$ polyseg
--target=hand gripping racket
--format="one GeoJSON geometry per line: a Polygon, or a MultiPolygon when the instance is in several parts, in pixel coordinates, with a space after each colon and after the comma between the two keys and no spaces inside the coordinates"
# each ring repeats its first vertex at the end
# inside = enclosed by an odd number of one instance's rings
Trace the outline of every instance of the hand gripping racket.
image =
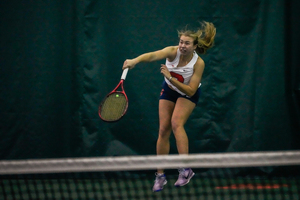
{"type": "Polygon", "coordinates": [[[104,121],[109,122],[114,122],[119,120],[124,116],[127,111],[128,105],[128,99],[123,86],[123,83],[127,75],[128,69],[127,67],[126,69],[124,69],[119,83],[115,88],[115,89],[110,92],[104,99],[100,104],[98,110],[99,117],[104,121]],[[117,91],[118,88],[122,89],[120,90],[122,91],[117,91]]]}

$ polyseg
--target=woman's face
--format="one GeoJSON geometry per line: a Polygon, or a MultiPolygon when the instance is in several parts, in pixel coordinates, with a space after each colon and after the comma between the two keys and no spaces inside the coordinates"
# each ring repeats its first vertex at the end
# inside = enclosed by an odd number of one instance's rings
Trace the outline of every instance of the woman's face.
{"type": "Polygon", "coordinates": [[[181,54],[186,55],[190,54],[190,53],[194,52],[195,48],[196,50],[197,45],[194,45],[193,40],[194,39],[188,36],[183,35],[180,37],[179,44],[179,49],[181,53],[181,54]]]}

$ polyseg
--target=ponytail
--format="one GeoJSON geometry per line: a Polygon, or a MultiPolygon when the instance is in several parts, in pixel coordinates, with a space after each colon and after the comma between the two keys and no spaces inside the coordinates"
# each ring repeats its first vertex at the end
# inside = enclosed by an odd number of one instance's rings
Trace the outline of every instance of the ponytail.
{"type": "Polygon", "coordinates": [[[201,28],[200,28],[196,31],[192,31],[185,29],[187,30],[178,31],[178,36],[180,37],[183,35],[190,37],[192,37],[194,41],[194,45],[197,45],[196,52],[199,54],[205,54],[209,48],[210,49],[214,44],[214,40],[216,33],[216,29],[213,23],[207,22],[205,21],[201,23],[201,28]]]}

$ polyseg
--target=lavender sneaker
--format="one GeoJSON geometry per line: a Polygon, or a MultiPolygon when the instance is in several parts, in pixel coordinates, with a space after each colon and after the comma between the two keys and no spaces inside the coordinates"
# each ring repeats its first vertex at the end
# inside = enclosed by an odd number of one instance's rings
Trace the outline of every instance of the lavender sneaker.
{"type": "Polygon", "coordinates": [[[178,179],[174,185],[177,187],[180,187],[185,185],[189,183],[190,180],[195,174],[192,170],[191,168],[185,168],[187,169],[182,168],[182,169],[177,170],[179,171],[179,175],[178,179]]]}
{"type": "Polygon", "coordinates": [[[155,177],[156,176],[154,183],[155,181],[153,188],[153,192],[157,192],[162,190],[164,186],[167,182],[165,174],[161,174],[155,173],[155,177]]]}

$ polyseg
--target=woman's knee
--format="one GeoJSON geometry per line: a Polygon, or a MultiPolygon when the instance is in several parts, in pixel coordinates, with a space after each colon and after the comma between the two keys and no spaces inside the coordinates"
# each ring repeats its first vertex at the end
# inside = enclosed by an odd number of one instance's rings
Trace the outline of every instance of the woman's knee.
{"type": "Polygon", "coordinates": [[[171,124],[172,129],[174,133],[179,129],[183,128],[184,124],[181,120],[176,119],[172,119],[171,124]]]}
{"type": "Polygon", "coordinates": [[[170,137],[171,131],[171,126],[160,126],[159,129],[159,136],[165,138],[166,138],[170,137]]]}

